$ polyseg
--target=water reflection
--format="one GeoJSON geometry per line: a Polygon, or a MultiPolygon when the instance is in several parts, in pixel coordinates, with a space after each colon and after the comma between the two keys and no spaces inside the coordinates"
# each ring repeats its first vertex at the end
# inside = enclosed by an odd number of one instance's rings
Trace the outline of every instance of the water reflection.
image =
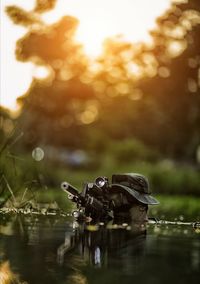
{"type": "Polygon", "coordinates": [[[15,283],[15,284],[19,283],[20,284],[20,282],[17,274],[14,274],[10,267],[10,265],[9,261],[6,261],[0,264],[0,283],[3,284],[15,283]]]}
{"type": "Polygon", "coordinates": [[[124,224],[120,225],[114,224],[101,225],[88,225],[84,224],[77,226],[72,236],[66,234],[64,243],[59,247],[57,252],[58,258],[58,262],[63,265],[67,260],[69,251],[82,257],[87,264],[96,268],[109,267],[115,267],[115,269],[119,269],[126,275],[133,275],[139,271],[145,253],[146,231],[144,224],[132,224],[132,226],[124,224]]]}
{"type": "Polygon", "coordinates": [[[32,218],[34,217],[18,218],[7,217],[0,220],[0,284],[21,283],[37,284],[64,283],[84,283],[121,283],[126,284],[133,283],[168,283],[170,282],[195,283],[199,280],[200,274],[200,235],[197,231],[198,229],[191,226],[186,226],[160,225],[150,224],[146,227],[142,225],[130,224],[116,224],[112,223],[106,224],[101,223],[96,225],[79,224],[68,218],[32,218]]]}

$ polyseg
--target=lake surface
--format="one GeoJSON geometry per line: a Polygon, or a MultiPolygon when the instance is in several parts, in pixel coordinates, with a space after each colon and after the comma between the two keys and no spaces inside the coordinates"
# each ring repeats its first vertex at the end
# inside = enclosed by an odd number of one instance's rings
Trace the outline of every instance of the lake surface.
{"type": "Polygon", "coordinates": [[[191,225],[160,225],[150,224],[146,227],[133,224],[100,224],[96,226],[84,224],[80,225],[71,218],[42,217],[42,218],[31,217],[9,216],[0,216],[0,283],[4,284],[3,279],[11,279],[15,283],[43,284],[64,283],[76,284],[96,283],[117,283],[123,284],[134,283],[199,283],[200,275],[200,228],[195,228],[191,225]]]}

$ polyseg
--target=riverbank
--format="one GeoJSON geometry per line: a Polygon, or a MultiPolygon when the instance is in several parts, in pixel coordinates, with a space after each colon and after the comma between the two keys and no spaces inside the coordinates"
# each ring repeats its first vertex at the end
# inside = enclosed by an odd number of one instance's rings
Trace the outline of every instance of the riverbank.
{"type": "Polygon", "coordinates": [[[174,195],[175,196],[167,195],[156,195],[156,198],[159,200],[160,204],[156,206],[150,206],[149,211],[149,215],[150,217],[154,217],[160,219],[167,219],[175,221],[200,221],[200,198],[190,196],[186,196],[174,195]]]}
{"type": "MultiPolygon", "coordinates": [[[[71,213],[76,207],[67,197],[65,193],[56,189],[50,189],[48,190],[42,190],[35,195],[34,199],[23,204],[17,203],[8,202],[5,207],[0,208],[0,214],[14,214],[37,215],[45,215],[60,216],[65,217],[71,215],[71,213]]],[[[163,220],[187,222],[200,222],[200,198],[188,196],[183,196],[177,195],[173,196],[169,195],[164,195],[156,194],[155,197],[159,200],[160,204],[153,206],[149,206],[149,217],[158,220],[163,220]]]]}

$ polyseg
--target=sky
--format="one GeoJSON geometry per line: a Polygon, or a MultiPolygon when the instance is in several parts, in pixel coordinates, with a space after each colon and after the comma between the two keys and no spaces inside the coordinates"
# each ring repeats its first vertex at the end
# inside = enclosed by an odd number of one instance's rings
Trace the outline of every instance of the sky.
{"type": "MultiPolygon", "coordinates": [[[[155,27],[155,19],[163,13],[166,9],[170,7],[171,0],[58,0],[55,9],[47,13],[43,14],[43,20],[50,24],[55,22],[60,19],[63,15],[69,15],[74,16],[79,19],[80,23],[77,32],[76,39],[85,46],[85,52],[90,56],[94,58],[100,54],[103,41],[107,37],[118,35],[123,35],[123,38],[131,42],[145,41],[146,42],[150,41],[150,37],[148,31],[155,27]]],[[[18,108],[16,98],[24,94],[27,90],[32,80],[33,76],[42,78],[47,75],[44,68],[34,66],[33,63],[24,63],[16,61],[15,56],[15,49],[16,41],[26,33],[26,29],[13,24],[4,11],[5,7],[9,5],[17,5],[27,10],[33,9],[35,0],[1,0],[1,38],[0,42],[1,82],[0,105],[15,110],[18,108]]]]}

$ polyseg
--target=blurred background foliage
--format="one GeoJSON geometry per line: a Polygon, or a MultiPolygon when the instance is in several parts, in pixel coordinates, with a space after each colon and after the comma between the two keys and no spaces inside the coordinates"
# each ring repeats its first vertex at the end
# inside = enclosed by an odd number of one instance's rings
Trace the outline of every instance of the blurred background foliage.
{"type": "MultiPolygon", "coordinates": [[[[21,107],[18,116],[14,117],[5,109],[1,108],[1,176],[5,176],[14,192],[24,187],[27,182],[36,181],[38,187],[51,188],[59,187],[60,182],[66,178],[78,186],[86,179],[90,180],[97,175],[110,175],[115,172],[142,172],[150,178],[154,192],[169,194],[187,194],[199,196],[200,175],[199,171],[200,155],[200,6],[199,0],[174,1],[170,9],[157,19],[157,27],[151,31],[152,44],[126,42],[119,36],[105,40],[102,54],[96,59],[89,58],[84,52],[83,47],[75,41],[74,37],[79,21],[71,16],[65,16],[53,25],[46,25],[41,18],[42,13],[54,8],[56,1],[45,1],[37,0],[33,11],[28,12],[16,6],[7,6],[7,13],[14,23],[27,27],[27,34],[16,43],[16,56],[19,61],[26,62],[30,61],[49,70],[46,79],[34,78],[28,91],[17,100],[21,107]],[[39,162],[34,160],[30,154],[37,146],[43,150],[44,158],[39,162]]],[[[1,192],[5,187],[5,182],[1,182],[1,192]]]]}

